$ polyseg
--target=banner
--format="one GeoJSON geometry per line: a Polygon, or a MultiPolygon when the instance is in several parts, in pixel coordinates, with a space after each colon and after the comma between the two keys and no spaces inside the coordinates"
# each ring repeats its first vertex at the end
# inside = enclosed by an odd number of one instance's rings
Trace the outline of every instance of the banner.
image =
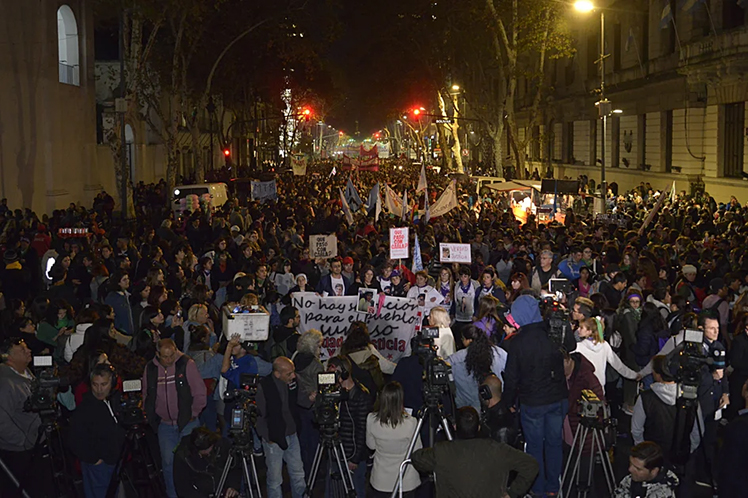
{"type": "Polygon", "coordinates": [[[332,258],[338,255],[337,247],[337,238],[336,234],[332,234],[328,235],[312,235],[309,237],[310,243],[310,258],[314,259],[317,258],[323,258],[327,259],[332,258]]]}
{"type": "Polygon", "coordinates": [[[454,179],[451,184],[446,188],[442,194],[431,207],[430,212],[430,217],[434,218],[442,216],[458,206],[456,191],[456,182],[454,179]]]}
{"type": "Polygon", "coordinates": [[[390,214],[397,215],[402,215],[402,204],[401,200],[394,191],[389,185],[385,185],[385,207],[390,214]]]}
{"type": "Polygon", "coordinates": [[[353,225],[353,218],[352,213],[350,207],[347,202],[342,188],[339,188],[341,202],[344,213],[347,221],[349,225],[353,225]]]}
{"type": "Polygon", "coordinates": [[[263,182],[255,181],[251,182],[251,196],[252,200],[258,200],[263,203],[267,200],[277,200],[277,191],[276,180],[263,182]]]}
{"type": "Polygon", "coordinates": [[[415,273],[424,269],[423,266],[422,258],[418,236],[416,232],[413,251],[413,258],[411,272],[415,273]]]}
{"type": "Polygon", "coordinates": [[[416,193],[420,192],[421,191],[425,191],[427,188],[427,182],[425,170],[425,166],[426,165],[422,164],[421,172],[420,173],[418,185],[416,189],[416,193]]]}
{"type": "Polygon", "coordinates": [[[307,156],[303,155],[297,155],[291,157],[291,161],[293,170],[293,174],[296,176],[305,176],[307,169],[307,156]]]}
{"type": "Polygon", "coordinates": [[[365,321],[367,325],[373,345],[387,359],[396,362],[402,357],[410,354],[410,341],[420,318],[415,300],[387,296],[375,304],[375,314],[364,316],[357,311],[358,296],[330,297],[321,297],[314,293],[292,293],[291,304],[299,310],[300,316],[299,332],[305,332],[311,329],[317,329],[322,333],[323,339],[320,360],[325,361],[336,354],[342,345],[349,327],[355,321],[365,321]]]}
{"type": "Polygon", "coordinates": [[[409,258],[409,230],[407,226],[402,228],[390,228],[390,259],[405,259],[409,258]]]}
{"type": "Polygon", "coordinates": [[[439,243],[440,251],[440,262],[445,263],[471,263],[471,249],[470,244],[444,243],[439,243]]]}

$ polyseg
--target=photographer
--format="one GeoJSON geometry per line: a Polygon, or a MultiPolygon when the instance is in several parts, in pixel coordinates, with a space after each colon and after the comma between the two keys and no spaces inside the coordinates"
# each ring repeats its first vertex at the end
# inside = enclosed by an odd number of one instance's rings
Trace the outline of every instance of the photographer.
{"type": "MultiPolygon", "coordinates": [[[[23,340],[18,338],[12,338],[3,342],[0,352],[6,360],[0,367],[0,458],[9,468],[13,475],[25,485],[30,485],[29,492],[33,491],[34,484],[38,484],[38,479],[30,480],[24,475],[28,469],[33,455],[33,450],[41,422],[38,414],[24,411],[24,404],[31,394],[34,376],[28,368],[32,360],[31,353],[23,340]]],[[[5,473],[0,471],[0,489],[7,490],[15,489],[16,486],[9,481],[5,473]]]]}
{"type": "MultiPolygon", "coordinates": [[[[180,498],[199,498],[207,496],[214,496],[215,489],[220,480],[230,452],[230,442],[214,432],[200,426],[190,434],[184,437],[175,451],[174,462],[174,480],[177,493],[180,498]]],[[[233,498],[238,497],[241,484],[241,467],[234,464],[228,473],[221,498],[233,498]]]]}
{"type": "Polygon", "coordinates": [[[118,424],[120,393],[114,389],[117,377],[112,366],[105,363],[94,366],[90,375],[90,391],[85,393],[81,402],[73,413],[70,424],[69,444],[72,451],[80,460],[86,498],[104,498],[113,474],[116,468],[125,439],[125,429],[118,424]]]}
{"type": "Polygon", "coordinates": [[[412,464],[420,473],[435,472],[437,476],[436,483],[436,498],[488,497],[514,498],[524,496],[538,472],[538,464],[530,455],[493,440],[479,437],[480,426],[478,413],[471,407],[464,407],[458,410],[456,423],[457,427],[456,440],[440,442],[433,447],[419,450],[412,454],[412,464]],[[506,485],[509,475],[514,470],[517,474],[510,486],[506,485]]]}
{"type": "Polygon", "coordinates": [[[527,452],[538,460],[540,467],[539,475],[533,486],[533,493],[558,493],[563,462],[562,445],[562,424],[568,410],[568,392],[564,369],[563,356],[559,349],[562,345],[568,352],[576,347],[573,335],[567,332],[562,340],[562,344],[556,344],[549,336],[549,325],[543,321],[537,300],[527,294],[516,299],[512,306],[511,315],[520,327],[519,332],[513,342],[504,373],[504,399],[508,407],[513,406],[518,398],[521,405],[520,417],[524,435],[527,442],[527,452]]]}
{"type": "Polygon", "coordinates": [[[328,372],[336,372],[339,385],[347,394],[340,403],[339,424],[339,435],[349,467],[353,474],[353,480],[358,498],[364,498],[366,494],[366,463],[368,456],[366,440],[367,417],[372,410],[374,399],[373,395],[361,384],[356,381],[351,374],[352,370],[352,363],[347,357],[337,356],[328,360],[328,372]]]}
{"type": "Polygon", "coordinates": [[[500,379],[495,375],[491,374],[484,380],[479,389],[481,402],[481,427],[486,435],[498,442],[508,444],[514,447],[517,442],[518,431],[515,422],[515,416],[501,403],[502,389],[503,385],[500,379]]]}

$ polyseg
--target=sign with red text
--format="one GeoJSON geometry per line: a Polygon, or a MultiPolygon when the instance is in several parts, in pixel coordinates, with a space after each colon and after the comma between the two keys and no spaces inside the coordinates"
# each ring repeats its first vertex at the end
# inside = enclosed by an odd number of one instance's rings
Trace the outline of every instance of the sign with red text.
{"type": "Polygon", "coordinates": [[[446,243],[439,243],[440,251],[439,250],[440,257],[440,262],[445,263],[471,263],[471,249],[470,244],[446,243]]]}
{"type": "Polygon", "coordinates": [[[390,259],[405,259],[409,258],[409,227],[405,227],[401,228],[390,228],[390,259]]]}

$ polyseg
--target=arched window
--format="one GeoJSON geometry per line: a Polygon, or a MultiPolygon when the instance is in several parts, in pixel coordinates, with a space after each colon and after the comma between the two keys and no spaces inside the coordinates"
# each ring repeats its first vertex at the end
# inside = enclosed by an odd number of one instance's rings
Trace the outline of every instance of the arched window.
{"type": "Polygon", "coordinates": [[[79,86],[80,85],[79,70],[79,46],[77,26],[74,13],[68,5],[63,5],[57,10],[58,44],[59,80],[62,83],[79,86]]]}

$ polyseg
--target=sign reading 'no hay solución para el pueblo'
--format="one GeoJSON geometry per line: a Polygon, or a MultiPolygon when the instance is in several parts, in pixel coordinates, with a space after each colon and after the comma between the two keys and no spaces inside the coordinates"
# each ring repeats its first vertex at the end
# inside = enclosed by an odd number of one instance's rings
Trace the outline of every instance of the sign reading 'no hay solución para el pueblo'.
{"type": "Polygon", "coordinates": [[[321,359],[325,360],[337,354],[345,339],[346,333],[351,323],[355,321],[365,321],[373,344],[384,357],[396,362],[402,357],[410,354],[410,341],[415,331],[416,325],[420,319],[418,305],[414,299],[399,298],[387,296],[375,303],[375,312],[371,314],[362,314],[357,309],[358,300],[356,296],[332,297],[321,297],[314,293],[293,293],[291,303],[300,313],[299,331],[304,332],[311,329],[319,329],[324,337],[321,352],[321,359]]]}

